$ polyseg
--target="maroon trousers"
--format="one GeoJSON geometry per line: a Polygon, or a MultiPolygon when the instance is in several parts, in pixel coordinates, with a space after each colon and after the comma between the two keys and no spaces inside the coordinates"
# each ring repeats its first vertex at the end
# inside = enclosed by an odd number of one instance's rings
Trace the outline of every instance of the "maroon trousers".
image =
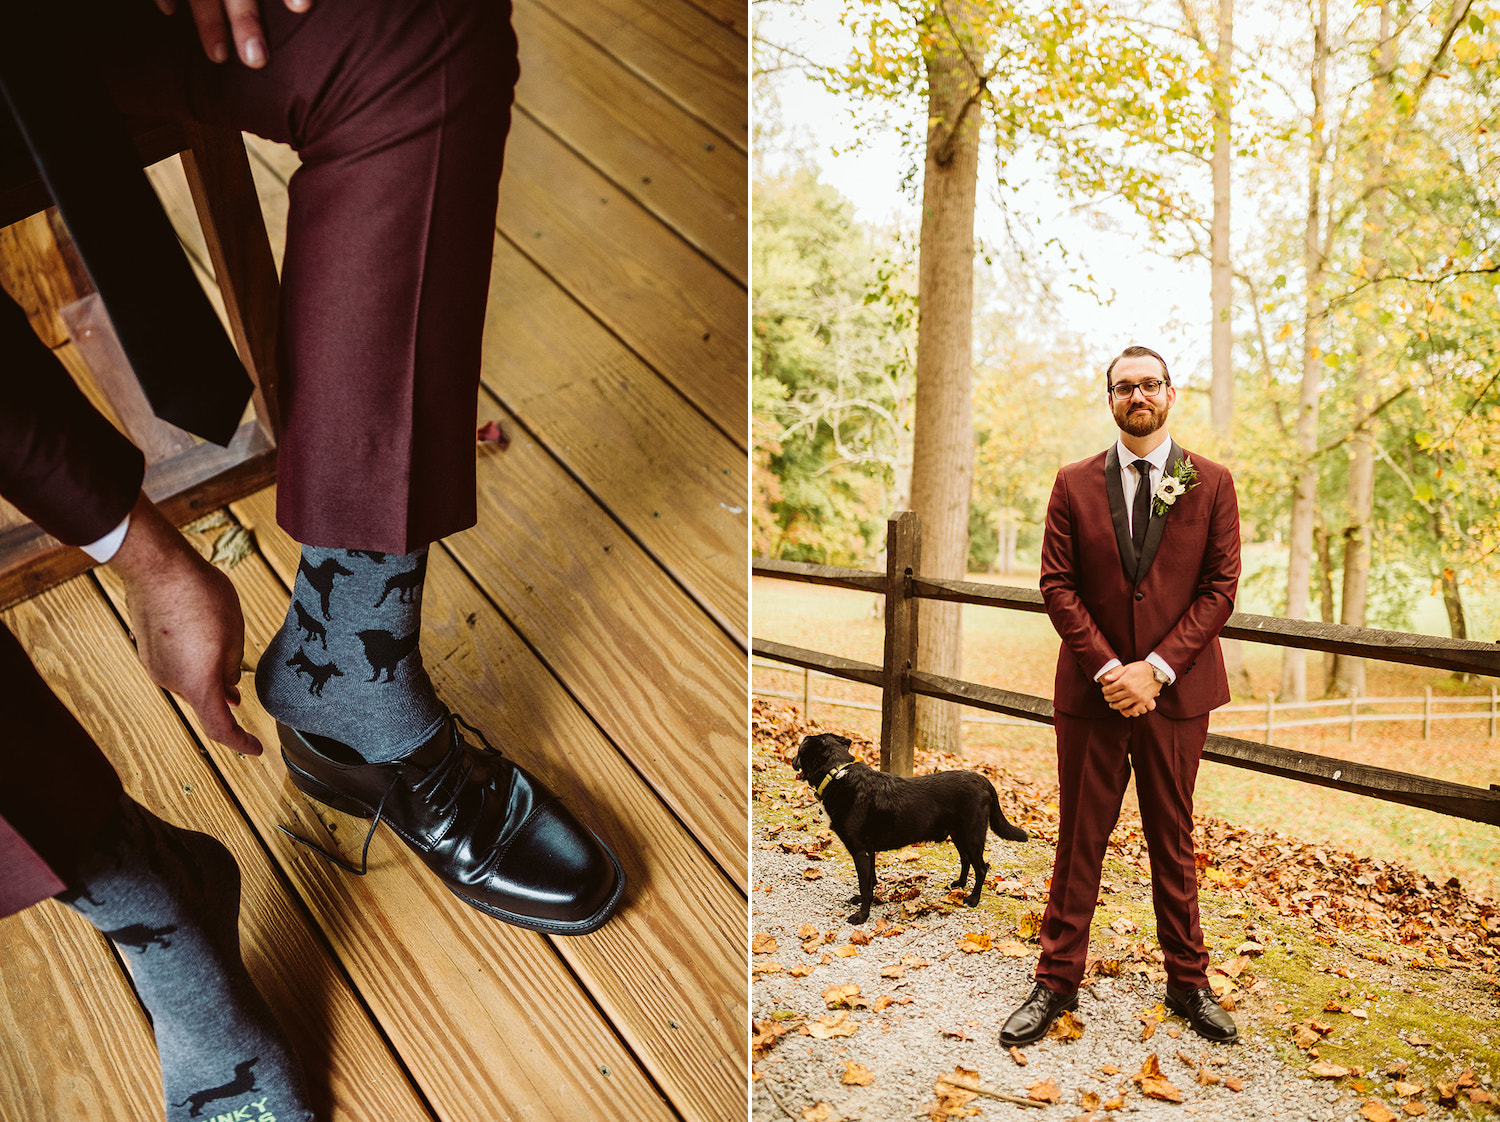
{"type": "Polygon", "coordinates": [[[1209,723],[1208,715],[1176,721],[1153,711],[1137,718],[1081,718],[1055,713],[1060,785],[1060,827],[1049,898],[1041,931],[1042,952],[1036,979],[1059,994],[1075,992],[1083,979],[1091,922],[1098,897],[1103,858],[1134,765],[1143,827],[1150,855],[1153,901],[1169,982],[1176,987],[1206,988],[1208,959],[1199,920],[1192,813],[1194,786],[1209,723]]]}
{"type": "MultiPolygon", "coordinates": [[[[121,69],[109,78],[122,109],[143,114],[188,116],[290,143],[303,159],[290,184],[287,245],[282,277],[282,431],[279,449],[279,522],[302,544],[406,553],[473,524],[475,517],[474,437],[481,340],[494,238],[497,186],[518,66],[505,0],[317,0],[309,13],[296,16],[275,0],[262,6],[271,60],[263,70],[207,62],[185,9],[171,21],[140,2],[100,6],[121,23],[110,30],[121,69]]],[[[0,916],[58,892],[121,791],[108,761],[35,672],[20,645],[0,626],[0,708],[8,723],[0,744],[0,916]]],[[[140,477],[139,455],[118,439],[91,439],[92,411],[68,382],[57,394],[0,394],[6,478],[40,524],[80,543],[106,533],[132,505],[140,477]]],[[[42,367],[56,362],[31,338],[25,361],[42,367]]],[[[66,374],[38,369],[35,385],[47,387],[66,374]]]]}
{"type": "Polygon", "coordinates": [[[118,55],[129,68],[111,79],[118,101],[127,111],[190,117],[289,143],[303,160],[290,182],[281,325],[284,356],[277,520],[301,544],[406,553],[473,524],[475,519],[474,436],[482,334],[494,240],[498,182],[519,66],[507,2],[497,0],[318,0],[306,14],[292,14],[276,0],[261,5],[271,59],[263,70],[207,61],[185,12],[170,22],[143,4],[131,30],[140,45],[118,55]]]}
{"type": "Polygon", "coordinates": [[[0,625],[0,710],[7,722],[0,749],[0,916],[8,915],[63,889],[76,864],[122,792],[118,776],[95,744],[40,677],[16,639],[0,625]]]}

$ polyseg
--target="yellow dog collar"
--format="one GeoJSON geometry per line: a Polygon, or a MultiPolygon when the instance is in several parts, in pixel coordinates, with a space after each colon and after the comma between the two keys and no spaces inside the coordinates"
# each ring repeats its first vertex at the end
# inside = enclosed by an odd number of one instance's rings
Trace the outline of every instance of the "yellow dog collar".
{"type": "Polygon", "coordinates": [[[830,783],[844,775],[852,764],[846,764],[833,771],[825,775],[817,787],[815,793],[817,798],[821,800],[823,796],[823,792],[830,783]]]}

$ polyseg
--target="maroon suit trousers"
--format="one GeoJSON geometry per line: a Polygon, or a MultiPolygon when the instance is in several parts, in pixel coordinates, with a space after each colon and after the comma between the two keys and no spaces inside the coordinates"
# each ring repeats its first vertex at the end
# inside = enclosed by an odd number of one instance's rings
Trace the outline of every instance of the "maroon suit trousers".
{"type": "Polygon", "coordinates": [[[1060,786],[1060,824],[1050,896],[1041,931],[1042,952],[1036,979],[1059,994],[1076,991],[1084,976],[1090,926],[1098,897],[1103,859],[1133,766],[1142,821],[1150,857],[1153,901],[1168,979],[1175,987],[1206,988],[1208,961],[1199,920],[1192,813],[1194,786],[1209,723],[1208,714],[1178,721],[1151,711],[1138,718],[1079,718],[1060,712],[1055,714],[1060,786]]]}
{"type": "Polygon", "coordinates": [[[475,523],[474,440],[482,335],[494,242],[498,184],[519,64],[505,0],[317,0],[306,14],[289,13],[279,0],[261,5],[271,58],[261,70],[207,61],[185,12],[169,21],[145,4],[131,29],[137,44],[118,53],[126,68],[110,82],[123,109],[162,116],[184,116],[257,134],[295,147],[303,163],[291,178],[282,287],[282,428],[278,466],[278,521],[301,544],[406,553],[475,523]]]}
{"type": "Polygon", "coordinates": [[[75,866],[118,799],[122,789],[118,777],[97,746],[39,676],[19,643],[4,626],[0,626],[0,712],[5,715],[6,727],[0,754],[0,918],[63,890],[75,866]]]}

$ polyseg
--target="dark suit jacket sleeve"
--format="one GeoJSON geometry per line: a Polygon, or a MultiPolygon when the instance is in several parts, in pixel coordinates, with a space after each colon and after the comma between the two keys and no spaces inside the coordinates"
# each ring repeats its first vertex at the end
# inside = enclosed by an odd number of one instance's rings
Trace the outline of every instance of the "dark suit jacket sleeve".
{"type": "Polygon", "coordinates": [[[62,365],[34,335],[22,310],[11,300],[0,293],[0,494],[53,536],[70,545],[88,544],[107,534],[127,515],[140,491],[145,466],[143,454],[89,403],[62,365]]]}
{"type": "Polygon", "coordinates": [[[1156,645],[1155,651],[1180,675],[1216,637],[1232,613],[1241,568],[1238,505],[1233,479],[1227,469],[1221,468],[1213,482],[1216,488],[1212,507],[1204,557],[1194,598],[1186,611],[1162,641],[1156,645]]]}
{"type": "Polygon", "coordinates": [[[1078,563],[1074,548],[1073,511],[1069,494],[1068,474],[1066,470],[1058,473],[1049,501],[1045,522],[1041,554],[1040,587],[1049,617],[1063,642],[1087,677],[1092,678],[1102,666],[1118,656],[1092,618],[1078,592],[1078,563]]]}

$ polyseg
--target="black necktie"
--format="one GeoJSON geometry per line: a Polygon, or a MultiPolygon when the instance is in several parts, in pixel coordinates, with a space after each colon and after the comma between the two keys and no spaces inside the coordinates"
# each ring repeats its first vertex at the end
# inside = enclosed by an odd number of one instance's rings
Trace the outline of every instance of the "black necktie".
{"type": "Polygon", "coordinates": [[[1132,465],[1139,475],[1132,507],[1132,540],[1138,564],[1143,551],[1150,514],[1151,493],[1150,482],[1151,463],[1144,459],[1136,459],[1132,465]]]}

